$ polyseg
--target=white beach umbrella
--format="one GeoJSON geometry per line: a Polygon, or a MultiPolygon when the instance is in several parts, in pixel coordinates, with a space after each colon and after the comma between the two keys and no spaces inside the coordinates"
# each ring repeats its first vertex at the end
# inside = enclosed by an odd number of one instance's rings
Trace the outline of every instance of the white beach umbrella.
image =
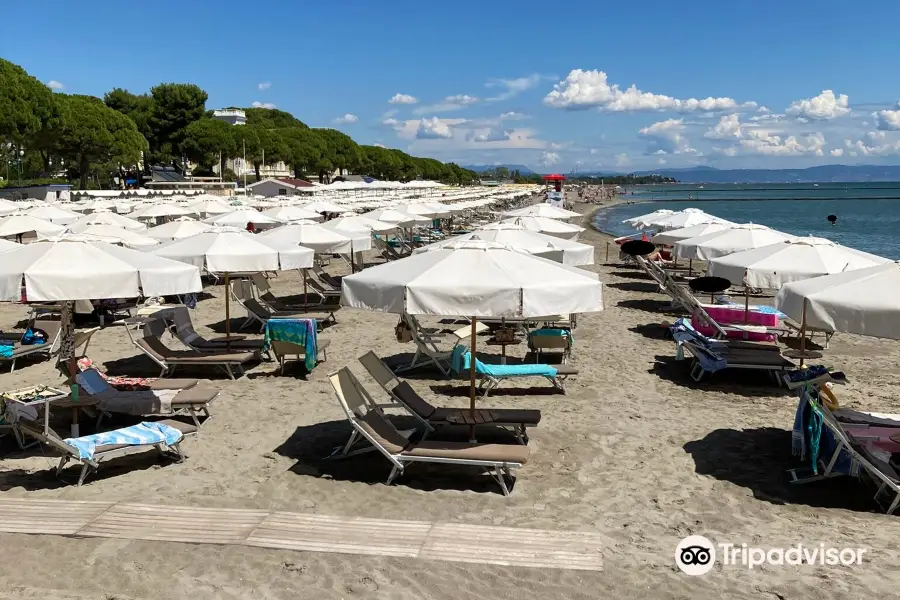
{"type": "Polygon", "coordinates": [[[396,224],[397,226],[407,228],[431,223],[431,219],[423,216],[407,213],[397,208],[391,208],[387,207],[367,212],[360,215],[368,218],[396,224]]]}
{"type": "Polygon", "coordinates": [[[659,227],[663,229],[677,229],[710,223],[730,223],[727,221],[698,209],[689,208],[677,213],[658,217],[641,222],[648,227],[659,227]]]}
{"type": "Polygon", "coordinates": [[[175,261],[157,257],[143,252],[110,244],[72,241],[51,242],[39,241],[2,253],[0,264],[0,300],[20,300],[23,277],[28,301],[58,301],[186,294],[202,291],[198,268],[175,261]]]}
{"type": "Polygon", "coordinates": [[[17,212],[23,208],[27,208],[24,206],[20,206],[20,203],[7,200],[3,199],[0,199],[0,216],[12,214],[17,212]]]}
{"type": "Polygon", "coordinates": [[[279,206],[267,209],[263,213],[280,221],[285,222],[290,222],[302,220],[319,221],[323,219],[322,215],[314,211],[298,206],[288,205],[286,206],[279,206]]]}
{"type": "Polygon", "coordinates": [[[325,213],[342,214],[350,212],[354,212],[352,208],[334,203],[326,200],[320,200],[300,205],[305,209],[313,211],[317,213],[325,213]]]}
{"type": "Polygon", "coordinates": [[[135,211],[131,214],[131,218],[136,219],[148,219],[166,217],[173,217],[193,215],[197,215],[196,210],[170,202],[170,203],[155,204],[141,208],[135,211]]]}
{"type": "Polygon", "coordinates": [[[395,224],[386,222],[359,215],[354,216],[341,217],[324,222],[322,226],[345,234],[353,232],[388,233],[396,231],[399,227],[395,224]]]}
{"type": "Polygon", "coordinates": [[[249,223],[256,225],[271,225],[283,223],[280,219],[270,216],[251,208],[246,208],[212,217],[204,220],[205,223],[216,225],[234,227],[246,228],[249,223]]]}
{"type": "Polygon", "coordinates": [[[795,238],[713,259],[708,264],[708,275],[726,278],[734,284],[766,289],[779,289],[786,283],[874,266],[891,262],[887,259],[838,244],[824,238],[808,237],[795,238]]]}
{"type": "Polygon", "coordinates": [[[162,241],[168,241],[190,237],[208,231],[214,226],[195,220],[185,218],[181,218],[170,222],[147,229],[145,233],[147,236],[162,241]]]}
{"type": "Polygon", "coordinates": [[[351,252],[351,239],[338,232],[314,223],[308,224],[289,224],[260,233],[258,237],[264,243],[270,244],[275,243],[280,247],[289,243],[298,244],[314,250],[319,253],[347,254],[351,252]]]}
{"type": "Polygon", "coordinates": [[[8,237],[21,235],[32,232],[42,235],[59,235],[65,231],[65,227],[35,217],[19,214],[0,218],[0,237],[8,237]]]}
{"type": "Polygon", "coordinates": [[[21,244],[0,238],[0,253],[10,250],[18,248],[21,244]]]}
{"type": "Polygon", "coordinates": [[[99,238],[110,243],[120,243],[133,248],[144,248],[158,245],[160,241],[146,235],[146,232],[137,232],[118,227],[111,225],[100,224],[98,225],[89,225],[81,229],[78,233],[99,238]]]}
{"type": "Polygon", "coordinates": [[[145,224],[130,218],[110,212],[100,211],[83,216],[74,222],[68,225],[68,229],[75,232],[79,232],[86,227],[96,225],[109,225],[126,229],[130,231],[142,232],[148,229],[145,224]]]}
{"type": "Polygon", "coordinates": [[[647,220],[667,215],[673,214],[677,211],[666,209],[660,209],[649,213],[623,220],[622,223],[629,224],[638,227],[642,227],[639,224],[647,220]]]}
{"type": "Polygon", "coordinates": [[[543,217],[515,217],[511,218],[502,219],[502,223],[510,223],[521,226],[525,229],[538,232],[568,240],[576,241],[585,228],[579,226],[555,219],[543,217]]]}
{"type": "Polygon", "coordinates": [[[110,210],[115,208],[116,204],[114,201],[100,198],[89,200],[80,204],[75,210],[80,210],[86,213],[89,212],[95,212],[101,210],[110,210]]]}
{"type": "Polygon", "coordinates": [[[202,195],[188,205],[187,208],[195,212],[198,216],[209,217],[216,215],[224,214],[235,211],[234,207],[228,204],[218,197],[207,195],[202,195]]]}
{"type": "Polygon", "coordinates": [[[880,265],[789,283],[783,286],[775,298],[775,306],[805,326],[832,331],[838,331],[881,338],[900,339],[900,262],[890,261],[880,265]]]}
{"type": "Polygon", "coordinates": [[[594,246],[563,239],[528,230],[494,229],[492,230],[477,230],[473,232],[457,236],[415,249],[412,254],[431,251],[470,240],[484,240],[497,243],[530,254],[553,260],[569,266],[582,266],[594,264],[594,246]]]}
{"type": "Polygon", "coordinates": [[[499,317],[526,318],[552,314],[602,311],[602,286],[596,274],[510,249],[489,246],[490,242],[481,241],[479,247],[464,249],[441,249],[412,256],[370,268],[342,279],[342,304],[353,307],[401,314],[455,316],[463,315],[472,317],[470,388],[470,408],[474,410],[476,393],[475,368],[477,338],[475,331],[477,317],[499,317]]]}
{"type": "Polygon", "coordinates": [[[576,217],[581,216],[579,213],[553,206],[547,203],[539,203],[518,209],[504,212],[502,213],[504,217],[519,217],[528,216],[543,217],[561,220],[567,220],[576,217]]]}
{"type": "Polygon", "coordinates": [[[680,258],[709,260],[730,254],[777,243],[795,237],[789,234],[760,225],[750,224],[734,225],[729,228],[680,241],[675,244],[675,255],[680,258]]]}
{"type": "Polygon", "coordinates": [[[50,222],[56,224],[65,226],[73,222],[82,217],[81,214],[50,205],[40,206],[27,210],[23,214],[50,222]]]}
{"type": "Polygon", "coordinates": [[[448,218],[452,215],[449,207],[436,203],[412,203],[398,206],[397,208],[406,213],[422,216],[431,219],[439,219],[448,218]]]}
{"type": "Polygon", "coordinates": [[[726,222],[724,223],[706,223],[678,229],[672,229],[658,234],[652,237],[650,241],[655,244],[671,246],[680,241],[727,229],[735,225],[734,223],[726,222]]]}

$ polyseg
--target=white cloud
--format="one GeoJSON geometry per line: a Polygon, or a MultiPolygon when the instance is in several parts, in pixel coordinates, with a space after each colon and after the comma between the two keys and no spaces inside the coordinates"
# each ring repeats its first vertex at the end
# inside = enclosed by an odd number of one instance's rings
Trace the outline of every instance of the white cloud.
{"type": "Polygon", "coordinates": [[[680,99],[638,90],[635,85],[623,90],[616,84],[609,84],[606,72],[595,70],[587,71],[576,68],[570,72],[566,79],[554,85],[554,89],[544,99],[545,104],[552,107],[570,110],[596,108],[612,112],[670,110],[680,112],[712,112],[758,107],[754,101],[741,104],[728,97],[698,99],[694,98],[680,99]]]}
{"type": "Polygon", "coordinates": [[[487,98],[486,101],[491,102],[501,101],[510,99],[525,91],[537,86],[546,76],[536,73],[524,77],[512,79],[503,79],[499,78],[490,80],[486,83],[486,87],[497,88],[503,88],[503,91],[495,96],[487,98]]]}
{"type": "Polygon", "coordinates": [[[386,126],[392,127],[396,127],[401,124],[399,123],[401,122],[396,119],[391,117],[382,120],[382,124],[386,126]]]}
{"type": "Polygon", "coordinates": [[[424,106],[418,108],[413,112],[420,115],[430,113],[455,111],[479,102],[479,98],[463,94],[444,97],[442,101],[432,105],[424,106]]]}
{"type": "Polygon", "coordinates": [[[470,131],[466,138],[468,141],[472,141],[480,143],[491,142],[502,142],[510,140],[510,132],[500,129],[492,128],[481,132],[470,131]]]}
{"type": "Polygon", "coordinates": [[[800,100],[793,102],[786,111],[787,114],[813,120],[829,120],[849,114],[850,112],[848,96],[844,94],[837,95],[831,90],[823,90],[820,95],[807,99],[800,100]]]}
{"type": "Polygon", "coordinates": [[[271,82],[263,82],[258,84],[257,88],[261,91],[268,90],[272,86],[271,82]]]}
{"type": "Polygon", "coordinates": [[[615,158],[615,163],[617,167],[622,167],[631,165],[631,161],[626,153],[618,153],[615,158]]]}
{"type": "Polygon", "coordinates": [[[741,146],[751,152],[769,156],[795,156],[810,155],[823,156],[826,142],[823,134],[819,132],[802,136],[783,136],[767,130],[748,130],[748,139],[741,140],[741,146]]]}
{"type": "Polygon", "coordinates": [[[547,151],[541,153],[541,163],[545,166],[551,166],[557,164],[562,160],[559,154],[555,152],[545,152],[547,151]]]}
{"type": "Polygon", "coordinates": [[[879,130],[888,131],[895,131],[900,130],[900,109],[895,110],[882,110],[872,114],[876,120],[876,125],[879,130]]]}
{"type": "Polygon", "coordinates": [[[336,124],[352,124],[358,122],[359,118],[355,114],[347,113],[342,116],[334,119],[333,122],[336,124]]]}
{"type": "Polygon", "coordinates": [[[510,111],[511,112],[502,113],[497,119],[501,121],[508,120],[519,120],[528,119],[529,115],[520,112],[510,111]]]}
{"type": "Polygon", "coordinates": [[[257,108],[275,109],[276,105],[272,103],[263,103],[258,101],[254,101],[251,105],[252,107],[257,108]]]}
{"type": "Polygon", "coordinates": [[[717,124],[708,130],[704,135],[705,138],[710,139],[724,140],[733,139],[740,139],[743,135],[742,125],[740,122],[738,113],[735,113],[730,115],[722,116],[717,124]]]}
{"type": "Polygon", "coordinates": [[[60,82],[55,80],[49,80],[46,85],[51,89],[56,90],[60,90],[64,89],[64,85],[60,82]]]}
{"type": "Polygon", "coordinates": [[[424,118],[419,121],[415,137],[418,139],[449,139],[453,137],[452,131],[449,125],[437,117],[433,117],[430,119],[424,118]]]}
{"type": "Polygon", "coordinates": [[[832,149],[830,152],[831,156],[836,157],[841,157],[845,151],[841,148],[835,148],[837,149],[832,149]]]}
{"type": "Polygon", "coordinates": [[[599,153],[600,152],[599,149],[595,148],[591,148],[589,151],[591,155],[595,155],[599,153]]]}
{"type": "Polygon", "coordinates": [[[737,148],[733,147],[727,147],[725,148],[713,148],[713,150],[722,154],[728,157],[733,157],[737,155],[737,148]]]}
{"type": "Polygon", "coordinates": [[[865,137],[869,140],[869,144],[862,140],[853,141],[850,139],[844,139],[844,145],[852,151],[848,153],[852,156],[860,155],[867,156],[891,156],[900,155],[900,141],[881,143],[886,141],[887,136],[884,131],[868,132],[865,137]]]}
{"type": "Polygon", "coordinates": [[[402,104],[406,105],[415,104],[420,101],[415,97],[407,94],[397,93],[390,99],[389,99],[388,103],[393,104],[402,104]]]}
{"type": "Polygon", "coordinates": [[[685,128],[683,119],[668,119],[640,129],[638,134],[649,139],[648,154],[699,154],[699,152],[691,147],[688,141],[683,135],[685,128]]]}

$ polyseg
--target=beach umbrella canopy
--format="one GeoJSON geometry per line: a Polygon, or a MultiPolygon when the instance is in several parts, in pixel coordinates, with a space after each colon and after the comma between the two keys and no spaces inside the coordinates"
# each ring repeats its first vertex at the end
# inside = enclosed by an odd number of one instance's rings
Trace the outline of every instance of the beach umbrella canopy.
{"type": "Polygon", "coordinates": [[[83,216],[67,226],[69,230],[75,232],[79,232],[87,227],[97,225],[108,225],[118,227],[137,232],[143,232],[147,230],[147,226],[140,222],[130,218],[110,212],[96,212],[83,216]]]}
{"type": "Polygon", "coordinates": [[[506,217],[519,217],[528,216],[543,217],[561,220],[566,220],[575,217],[581,216],[579,213],[553,206],[547,203],[539,203],[533,205],[502,213],[506,217]]]}
{"type": "Polygon", "coordinates": [[[321,200],[300,205],[305,209],[319,213],[328,213],[341,214],[351,212],[353,212],[353,209],[346,206],[339,205],[329,201],[321,200]]]}
{"type": "Polygon", "coordinates": [[[290,205],[286,206],[279,206],[265,210],[263,213],[280,221],[285,222],[289,222],[302,220],[321,221],[323,217],[318,213],[303,207],[290,205]]]}
{"type": "MultiPolygon", "coordinates": [[[[18,203],[3,199],[0,199],[0,216],[7,215],[17,212],[21,209],[27,207],[22,206],[18,203]]],[[[30,207],[30,203],[28,206],[30,207]]]]}
{"type": "Polygon", "coordinates": [[[457,236],[415,249],[412,254],[430,251],[471,240],[481,240],[493,242],[530,254],[547,258],[571,266],[581,266],[594,264],[594,247],[590,245],[563,239],[528,230],[518,229],[484,229],[457,236]]]}
{"type": "Polygon", "coordinates": [[[40,206],[27,210],[23,214],[50,222],[59,225],[67,225],[72,223],[83,216],[81,214],[60,208],[55,206],[46,205],[40,206]]]}
{"type": "Polygon", "coordinates": [[[737,285],[768,289],[779,289],[787,283],[889,263],[888,259],[837,244],[827,239],[814,237],[796,237],[787,240],[714,259],[709,262],[708,274],[725,278],[737,285]]]}
{"type": "Polygon", "coordinates": [[[404,212],[398,208],[385,207],[364,213],[362,216],[386,222],[393,223],[400,227],[411,227],[420,225],[431,224],[431,219],[427,217],[412,214],[404,212]]]}
{"type": "Polygon", "coordinates": [[[643,225],[650,227],[659,227],[663,229],[677,229],[710,223],[730,223],[727,221],[706,213],[699,209],[689,208],[677,213],[656,217],[642,222],[643,225]]]}
{"type": "Polygon", "coordinates": [[[399,227],[395,224],[386,222],[360,215],[341,217],[322,223],[324,227],[340,232],[346,235],[353,232],[363,232],[376,233],[388,233],[396,231],[399,227]]]}
{"type": "Polygon", "coordinates": [[[204,220],[205,223],[222,226],[246,228],[249,223],[256,225],[271,225],[283,223],[280,219],[270,216],[251,208],[245,208],[209,218],[204,220]]]}
{"type": "Polygon", "coordinates": [[[450,217],[452,211],[446,206],[439,203],[414,203],[397,206],[401,211],[410,214],[422,216],[431,219],[441,219],[450,217]]]}
{"type": "Polygon", "coordinates": [[[775,298],[775,306],[796,320],[809,326],[830,331],[838,331],[881,338],[900,339],[900,303],[897,299],[900,294],[900,262],[887,262],[880,265],[789,283],[783,286],[775,298]]]}
{"type": "Polygon", "coordinates": [[[61,301],[106,298],[130,298],[140,296],[174,295],[198,292],[202,289],[199,272],[196,267],[111,244],[96,242],[66,241],[53,242],[39,241],[2,253],[0,264],[0,300],[20,300],[22,292],[21,287],[24,278],[26,296],[29,301],[61,301]]]}
{"type": "Polygon", "coordinates": [[[5,239],[0,239],[0,253],[10,250],[15,249],[22,245],[5,239]]]}
{"type": "Polygon", "coordinates": [[[796,237],[761,225],[751,224],[734,225],[728,228],[677,242],[674,246],[676,256],[680,258],[708,260],[751,249],[769,245],[796,237]]]}
{"type": "Polygon", "coordinates": [[[184,218],[173,221],[147,229],[145,233],[148,237],[162,241],[167,241],[189,237],[208,231],[215,226],[209,224],[190,219],[189,221],[184,218]]]}
{"type": "Polygon", "coordinates": [[[0,218],[0,237],[7,237],[21,235],[32,232],[42,235],[59,235],[65,231],[65,227],[50,222],[42,219],[21,214],[0,218]]]}
{"type": "Polygon", "coordinates": [[[522,318],[564,313],[596,312],[602,309],[602,287],[597,274],[503,247],[489,246],[482,241],[480,246],[466,249],[437,249],[373,267],[342,279],[342,303],[347,306],[393,313],[425,315],[522,318]]]}
{"type": "Polygon", "coordinates": [[[198,216],[209,217],[216,215],[225,214],[234,211],[234,207],[228,204],[218,197],[207,195],[202,195],[197,199],[188,205],[189,210],[194,211],[198,216]]]}
{"type": "Polygon", "coordinates": [[[352,244],[351,239],[334,230],[328,229],[314,223],[308,224],[289,224],[260,233],[257,237],[265,244],[277,244],[277,247],[285,247],[291,244],[304,246],[320,253],[346,254],[351,252],[352,244]]]}
{"type": "Polygon", "coordinates": [[[717,222],[707,223],[677,229],[673,229],[657,234],[650,239],[654,244],[671,246],[680,241],[723,230],[731,227],[736,224],[728,222],[721,223],[717,222]]]}
{"type": "Polygon", "coordinates": [[[230,228],[223,230],[213,229],[193,236],[168,242],[150,250],[153,254],[190,264],[214,273],[239,272],[259,272],[280,270],[278,251],[256,239],[257,236],[236,228],[230,228]]]}
{"type": "Polygon", "coordinates": [[[89,225],[75,233],[99,238],[110,243],[120,243],[133,248],[139,248],[159,245],[160,241],[144,234],[146,233],[130,231],[129,230],[111,225],[99,224],[101,225],[89,225]]]}
{"type": "Polygon", "coordinates": [[[192,208],[190,208],[169,202],[170,203],[155,204],[135,210],[130,216],[134,219],[148,219],[166,217],[174,217],[190,215],[197,215],[197,211],[192,208]]]}
{"type": "Polygon", "coordinates": [[[519,225],[526,229],[565,239],[576,241],[585,228],[555,219],[543,217],[515,217],[503,219],[501,222],[519,225]]]}
{"type": "Polygon", "coordinates": [[[675,214],[675,211],[667,209],[660,209],[653,212],[638,216],[623,220],[622,223],[629,224],[638,227],[642,227],[641,223],[647,220],[667,215],[675,214]]]}

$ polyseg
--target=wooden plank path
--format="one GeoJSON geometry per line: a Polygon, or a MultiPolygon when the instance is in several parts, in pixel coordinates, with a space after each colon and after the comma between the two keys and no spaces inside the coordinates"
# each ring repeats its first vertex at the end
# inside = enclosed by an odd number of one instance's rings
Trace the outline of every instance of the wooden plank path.
{"type": "Polygon", "coordinates": [[[1,499],[0,504],[0,532],[57,535],[86,538],[110,538],[204,544],[234,545],[313,552],[344,553],[511,566],[600,571],[602,567],[601,542],[597,533],[485,526],[467,524],[340,517],[277,511],[153,505],[138,503],[88,502],[25,499],[1,499]]]}

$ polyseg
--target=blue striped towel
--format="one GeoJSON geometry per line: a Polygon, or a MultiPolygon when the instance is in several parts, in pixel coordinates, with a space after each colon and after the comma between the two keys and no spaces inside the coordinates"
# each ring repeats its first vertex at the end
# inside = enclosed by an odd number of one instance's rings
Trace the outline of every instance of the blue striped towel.
{"type": "Polygon", "coordinates": [[[304,362],[307,370],[311,372],[317,361],[317,340],[316,333],[317,327],[315,319],[269,319],[266,324],[265,335],[265,348],[267,352],[272,341],[282,341],[304,346],[305,350],[304,362]]]}
{"type": "Polygon", "coordinates": [[[79,458],[89,460],[93,459],[96,448],[105,445],[127,445],[131,446],[150,445],[163,443],[170,447],[182,440],[183,435],[179,430],[158,422],[143,422],[137,425],[92,435],[75,438],[68,438],[62,441],[78,449],[79,458]]]}

